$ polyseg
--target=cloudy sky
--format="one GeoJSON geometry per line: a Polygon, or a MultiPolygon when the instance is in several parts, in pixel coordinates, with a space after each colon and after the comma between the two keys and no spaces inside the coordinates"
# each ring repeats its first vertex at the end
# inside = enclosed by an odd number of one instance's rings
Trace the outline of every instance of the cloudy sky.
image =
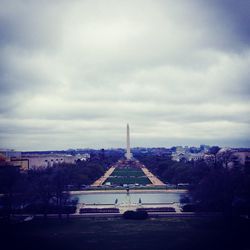
{"type": "Polygon", "coordinates": [[[250,0],[128,0],[124,1],[114,0],[49,0],[45,1],[27,0],[0,0],[0,147],[21,150],[43,150],[48,149],[124,147],[126,123],[131,123],[131,146],[147,146],[198,145],[202,143],[213,145],[250,147],[250,0]]]}

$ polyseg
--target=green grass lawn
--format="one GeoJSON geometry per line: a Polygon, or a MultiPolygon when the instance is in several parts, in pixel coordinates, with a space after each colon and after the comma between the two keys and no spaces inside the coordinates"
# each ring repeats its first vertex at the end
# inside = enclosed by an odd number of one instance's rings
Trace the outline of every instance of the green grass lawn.
{"type": "Polygon", "coordinates": [[[149,179],[146,177],[109,177],[106,181],[106,182],[110,182],[112,185],[117,184],[115,185],[130,184],[135,184],[137,183],[141,185],[146,185],[151,183],[149,179]]]}
{"type": "Polygon", "coordinates": [[[134,184],[139,183],[137,184],[144,185],[151,184],[151,182],[145,175],[143,171],[139,168],[127,167],[123,167],[125,168],[116,168],[112,173],[110,177],[106,180],[104,184],[107,182],[109,182],[113,185],[134,184]]]}
{"type": "Polygon", "coordinates": [[[25,249],[48,250],[52,249],[69,250],[106,250],[120,249],[153,250],[164,249],[171,250],[188,250],[202,250],[233,249],[237,250],[246,249],[250,249],[250,245],[248,239],[249,222],[241,220],[233,221],[232,219],[187,218],[172,218],[150,219],[143,221],[126,220],[118,218],[107,218],[83,219],[78,218],[67,220],[50,219],[46,221],[40,220],[27,223],[13,225],[9,227],[0,225],[1,232],[1,249],[4,250],[19,249],[17,250],[25,249]]]}
{"type": "Polygon", "coordinates": [[[136,176],[134,177],[144,176],[145,174],[141,171],[124,171],[114,170],[111,175],[112,176],[136,176]]]}
{"type": "Polygon", "coordinates": [[[141,176],[145,176],[144,172],[141,169],[137,168],[126,167],[124,168],[117,168],[112,172],[111,176],[133,176],[137,177],[141,176]]]}

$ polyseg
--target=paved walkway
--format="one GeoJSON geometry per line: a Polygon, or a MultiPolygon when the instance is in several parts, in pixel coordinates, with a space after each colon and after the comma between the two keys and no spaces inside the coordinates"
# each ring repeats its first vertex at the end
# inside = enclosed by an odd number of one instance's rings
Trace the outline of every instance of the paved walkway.
{"type": "Polygon", "coordinates": [[[91,186],[95,187],[103,185],[103,184],[106,180],[112,173],[114,171],[115,167],[113,167],[113,166],[109,168],[104,175],[104,176],[101,177],[92,184],[91,186]]]}
{"type": "Polygon", "coordinates": [[[145,166],[141,168],[144,173],[149,179],[152,183],[153,185],[157,186],[161,186],[161,185],[165,186],[165,184],[154,175],[145,167],[145,166]]]}
{"type": "MultiPolygon", "coordinates": [[[[113,204],[84,204],[80,203],[77,205],[77,209],[75,214],[80,214],[80,209],[83,208],[100,208],[98,209],[105,208],[118,208],[120,213],[121,214],[122,214],[126,211],[136,211],[137,208],[159,208],[170,207],[174,208],[176,212],[174,212],[178,214],[182,213],[179,203],[174,203],[156,204],[151,204],[127,203],[122,203],[117,205],[113,204]]],[[[160,213],[162,212],[157,212],[160,213]]]]}
{"type": "MultiPolygon", "coordinates": [[[[189,191],[186,189],[143,189],[137,188],[139,189],[132,189],[134,188],[130,189],[130,193],[165,193],[163,192],[170,193],[186,193],[189,191]]],[[[86,194],[94,194],[111,193],[127,193],[126,189],[124,188],[120,188],[122,189],[116,189],[98,190],[85,190],[69,191],[68,193],[73,195],[86,194]]]]}

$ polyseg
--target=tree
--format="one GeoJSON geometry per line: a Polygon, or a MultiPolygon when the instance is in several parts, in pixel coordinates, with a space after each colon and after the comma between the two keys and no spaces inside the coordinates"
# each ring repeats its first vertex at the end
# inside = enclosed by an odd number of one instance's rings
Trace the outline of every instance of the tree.
{"type": "Polygon", "coordinates": [[[69,195],[67,192],[63,192],[66,190],[66,187],[69,182],[67,171],[68,169],[63,167],[57,166],[53,168],[52,179],[54,184],[52,187],[54,190],[54,195],[56,199],[56,204],[58,208],[58,214],[59,218],[62,218],[62,212],[63,206],[67,205],[67,203],[69,199],[69,195]]]}
{"type": "Polygon", "coordinates": [[[3,195],[2,199],[3,207],[2,212],[3,210],[3,215],[7,220],[8,221],[10,220],[10,216],[12,213],[13,204],[14,200],[14,196],[16,189],[16,185],[20,176],[20,174],[19,167],[11,166],[13,165],[4,164],[0,166],[0,191],[3,195]]]}
{"type": "Polygon", "coordinates": [[[48,168],[46,169],[40,169],[30,172],[31,176],[31,183],[32,191],[31,191],[33,195],[35,203],[42,207],[41,208],[45,218],[47,217],[49,205],[51,200],[53,197],[54,189],[55,191],[53,179],[51,174],[52,172],[52,168],[48,168]]]}
{"type": "Polygon", "coordinates": [[[221,149],[217,154],[217,159],[220,164],[224,167],[228,168],[228,164],[231,160],[232,155],[233,151],[229,148],[224,148],[226,149],[221,149]]]}
{"type": "Polygon", "coordinates": [[[213,155],[214,157],[214,166],[217,167],[217,153],[218,153],[220,149],[221,148],[217,146],[213,146],[209,149],[209,153],[213,155]]]}
{"type": "Polygon", "coordinates": [[[250,214],[250,175],[242,168],[235,167],[231,169],[225,168],[219,168],[211,169],[209,173],[194,187],[191,193],[194,201],[199,209],[202,211],[222,212],[228,215],[235,214],[250,214]]]}

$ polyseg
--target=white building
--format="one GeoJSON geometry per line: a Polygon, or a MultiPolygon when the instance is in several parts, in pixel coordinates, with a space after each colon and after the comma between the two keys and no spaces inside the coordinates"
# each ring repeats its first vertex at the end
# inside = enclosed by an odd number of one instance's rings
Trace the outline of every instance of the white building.
{"type": "Polygon", "coordinates": [[[204,153],[187,153],[184,151],[185,152],[177,153],[173,153],[172,156],[172,160],[175,161],[179,162],[183,160],[186,161],[195,161],[200,160],[204,158],[204,153]]]}
{"type": "Polygon", "coordinates": [[[66,163],[73,164],[75,163],[77,159],[75,156],[69,155],[51,154],[47,154],[45,155],[29,155],[25,156],[25,159],[28,159],[29,165],[29,169],[42,168],[50,167],[54,165],[55,164],[62,163],[66,163]]]}

